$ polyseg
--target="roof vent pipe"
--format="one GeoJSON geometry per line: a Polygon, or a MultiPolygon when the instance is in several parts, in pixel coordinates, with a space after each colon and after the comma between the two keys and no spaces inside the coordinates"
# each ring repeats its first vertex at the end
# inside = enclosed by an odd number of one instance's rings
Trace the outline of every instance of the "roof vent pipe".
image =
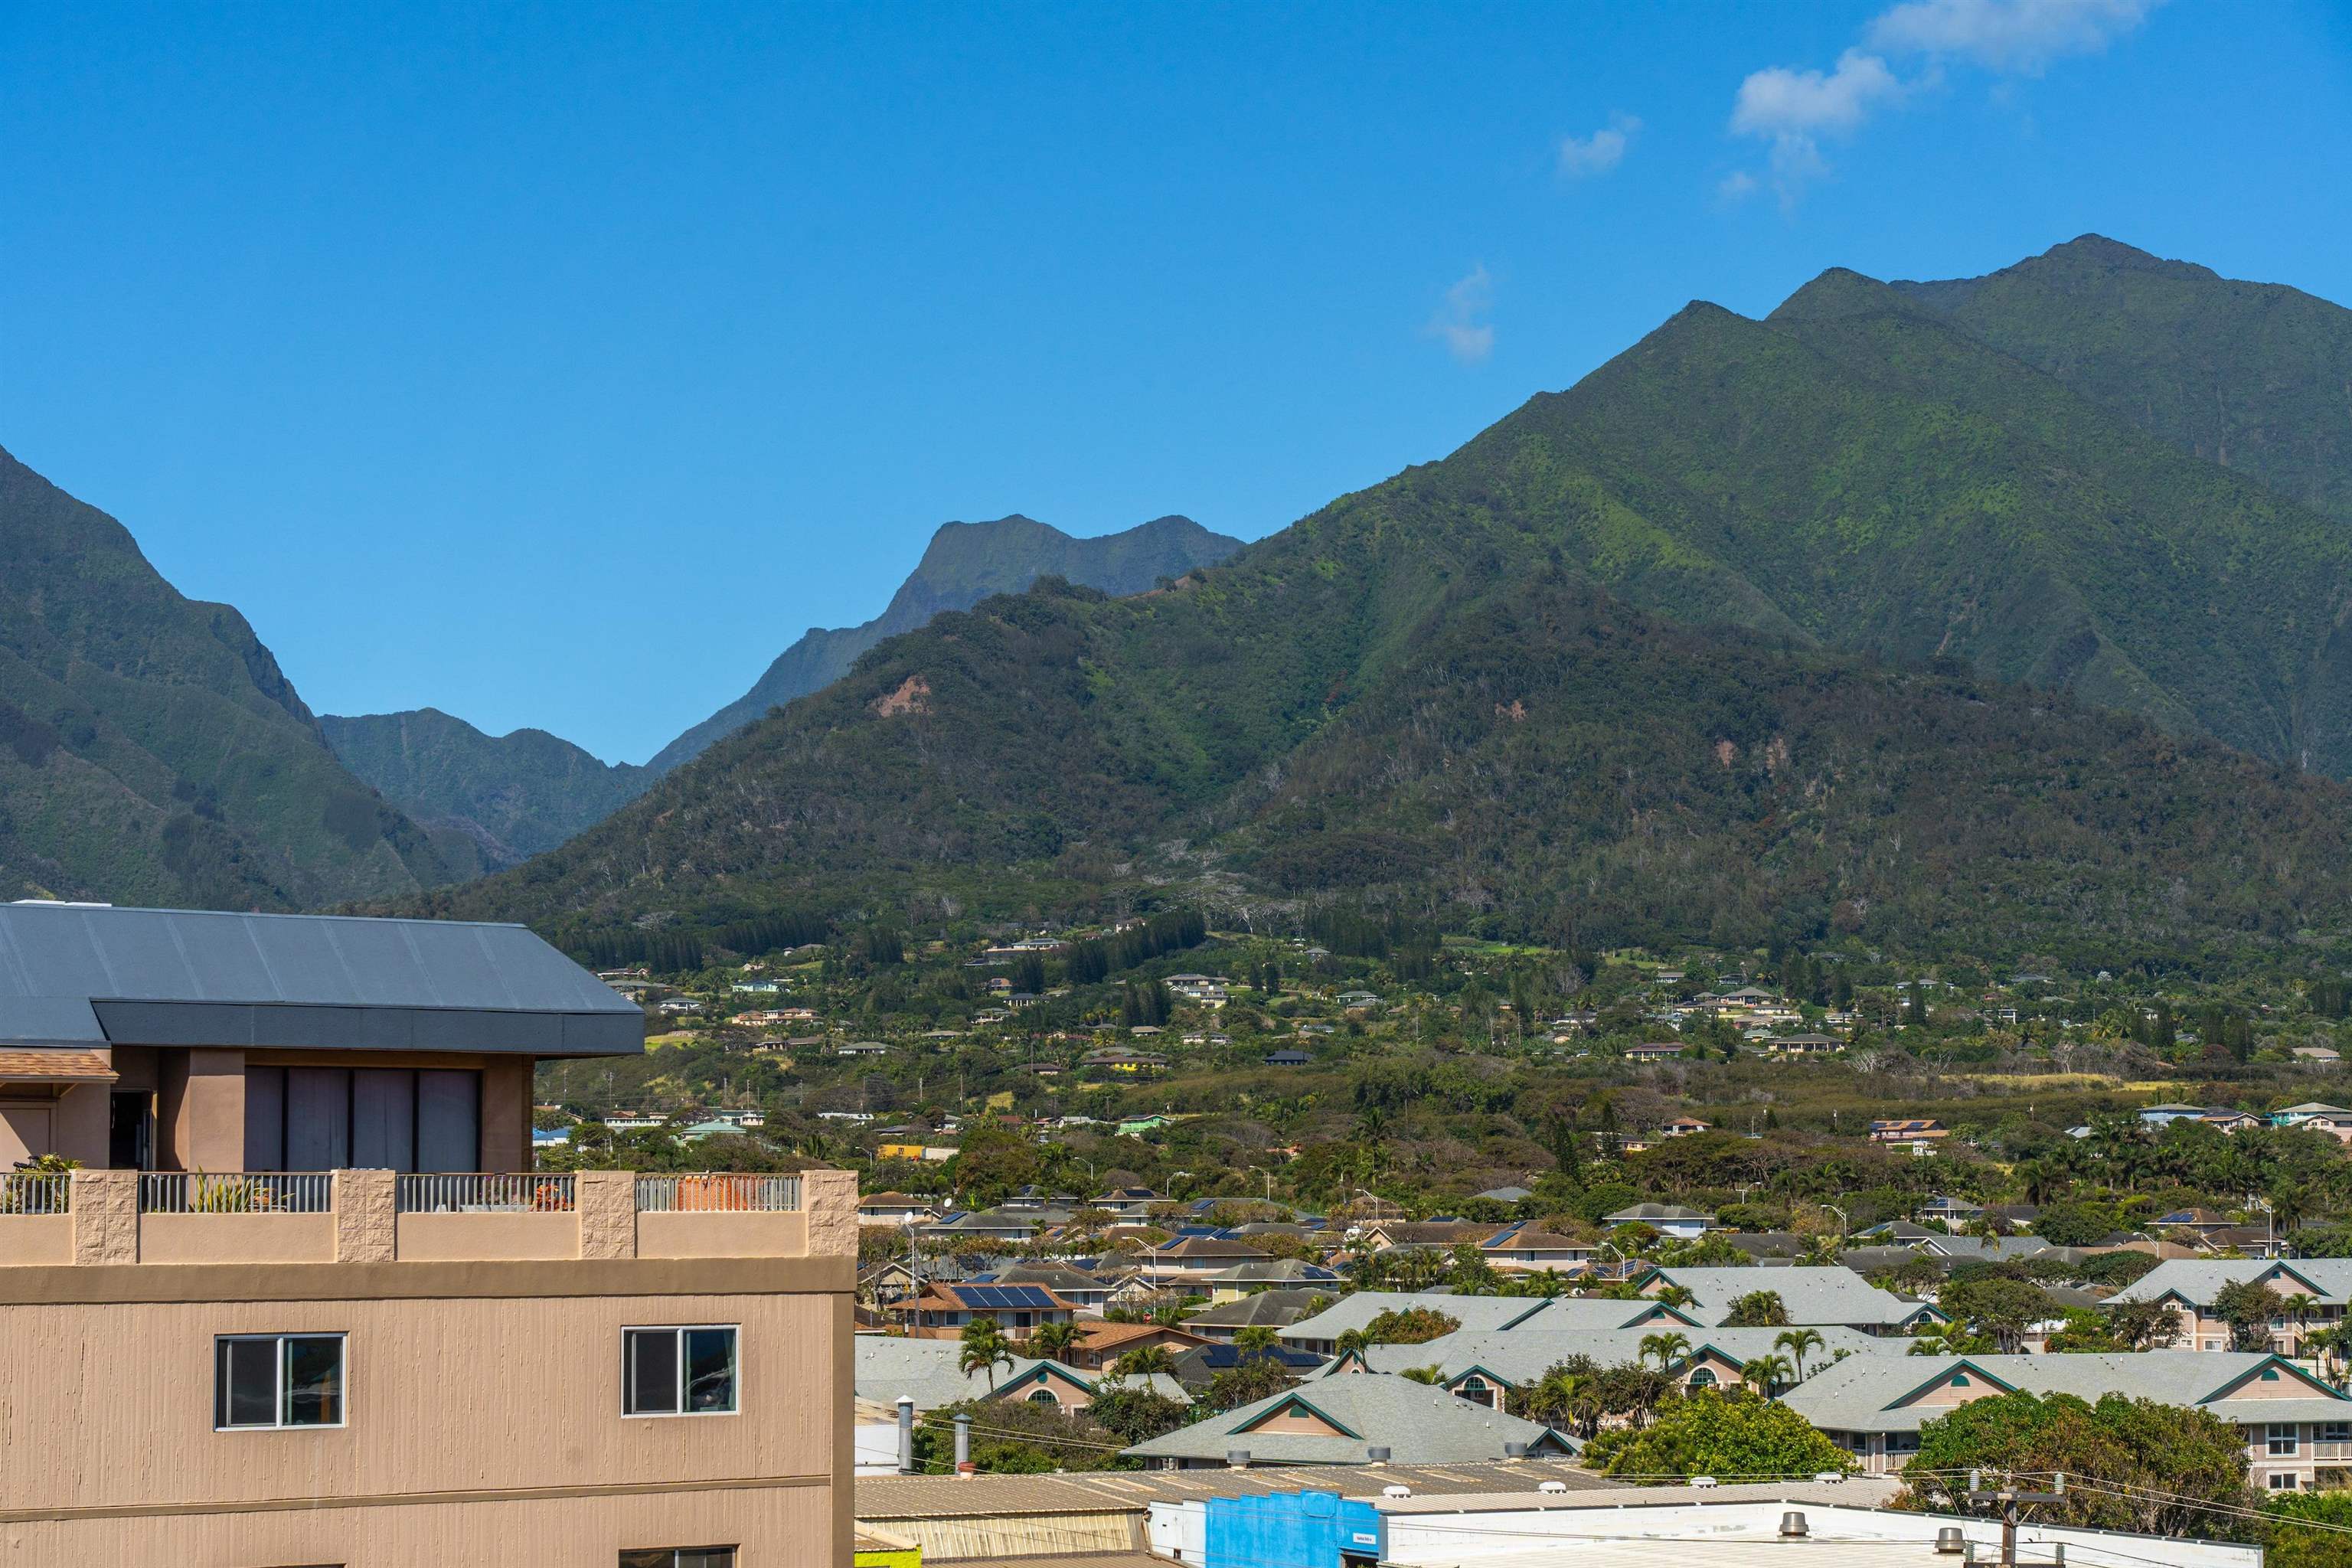
{"type": "Polygon", "coordinates": [[[1779,1536],[1785,1540],[1803,1540],[1809,1536],[1809,1529],[1805,1515],[1801,1511],[1790,1510],[1781,1514],[1779,1529],[1779,1536]]]}
{"type": "Polygon", "coordinates": [[[1963,1555],[1967,1545],[1965,1532],[1960,1527],[1947,1526],[1938,1530],[1935,1540],[1934,1550],[1936,1553],[1943,1555],[1963,1555]]]}
{"type": "Polygon", "coordinates": [[[1391,1447],[1386,1446],[1371,1446],[1366,1449],[1367,1462],[1373,1464],[1386,1464],[1391,1462],[1391,1447]]]}
{"type": "Polygon", "coordinates": [[[1525,1441],[1506,1441],[1504,1447],[1504,1452],[1506,1459],[1523,1459],[1528,1457],[1528,1446],[1525,1441]]]}
{"type": "Polygon", "coordinates": [[[1230,1468],[1245,1469],[1250,1463],[1250,1452],[1244,1449],[1227,1450],[1226,1461],[1230,1468]]]}

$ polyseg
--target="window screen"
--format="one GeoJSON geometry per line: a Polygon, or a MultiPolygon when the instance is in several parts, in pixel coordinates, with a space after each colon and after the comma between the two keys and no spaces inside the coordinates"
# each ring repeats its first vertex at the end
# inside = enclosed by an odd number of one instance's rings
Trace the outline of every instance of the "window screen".
{"type": "Polygon", "coordinates": [[[737,1327],[731,1326],[632,1328],[624,1331],[624,1414],[633,1415],[724,1414],[737,1410],[737,1327]]]}
{"type": "Polygon", "coordinates": [[[345,1340],[341,1334],[228,1335],[216,1339],[215,1426],[222,1429],[260,1429],[299,1426],[328,1426],[343,1425],[345,1340]]]}

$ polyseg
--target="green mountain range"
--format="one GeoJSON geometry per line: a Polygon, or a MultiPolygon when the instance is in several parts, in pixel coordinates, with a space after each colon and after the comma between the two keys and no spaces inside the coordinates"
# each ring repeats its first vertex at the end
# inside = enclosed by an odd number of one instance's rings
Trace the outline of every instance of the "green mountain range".
{"type": "Polygon", "coordinates": [[[233,607],[186,600],[150,565],[125,528],[0,451],[0,898],[58,896],[197,907],[286,909],[400,894],[479,873],[481,863],[462,837],[429,834],[350,774],[325,745],[316,721],[246,621],[233,607]]]}
{"type": "Polygon", "coordinates": [[[938,529],[917,566],[879,616],[853,628],[812,628],[777,658],[748,693],[681,734],[646,764],[651,775],[664,774],[776,708],[828,685],[847,672],[858,656],[890,636],[919,628],[941,611],[967,609],[993,595],[1022,592],[1040,577],[1056,576],[1116,595],[1130,595],[1230,556],[1242,543],[1181,516],[1165,516],[1114,534],[1080,540],[1018,513],[989,522],[950,522],[938,529]]]}
{"type": "Polygon", "coordinates": [[[446,712],[430,709],[359,717],[320,716],[325,739],[345,766],[421,821],[460,833],[477,845],[486,866],[502,868],[550,849],[634,799],[650,780],[647,769],[626,763],[608,764],[581,748],[544,731],[525,728],[494,738],[446,712]]]}
{"type": "Polygon", "coordinates": [[[943,524],[881,616],[857,627],[810,630],[775,660],[748,694],[680,736],[644,766],[605,763],[547,731],[525,729],[497,739],[436,709],[320,720],[327,741],[348,769],[419,820],[472,841],[486,868],[500,869],[552,848],[639,795],[653,781],[772,710],[836,680],[861,654],[888,636],[919,627],[942,610],[965,609],[995,594],[1022,591],[1042,577],[1055,576],[1120,596],[1229,556],[1241,542],[1172,515],[1109,535],[1081,540],[1016,513],[998,521],[943,524]]]}
{"type": "MultiPolygon", "coordinates": [[[[1112,892],[1242,902],[1339,896],[1403,914],[1609,939],[1753,941],[1843,928],[1887,943],[2187,951],[2344,930],[2352,888],[2344,835],[2352,762],[2351,535],[2240,463],[2198,457],[2193,434],[2133,416],[1997,343],[1964,313],[1968,285],[1891,286],[1833,270],[1760,321],[1696,303],[1567,392],[1538,396],[1450,456],[1352,495],[1168,589],[1115,601],[1049,582],[879,643],[841,681],[714,746],[611,820],[523,870],[429,902],[579,929],[651,917],[711,922],[780,904],[867,917],[1085,906],[1112,892]]],[[[2280,398],[2266,428],[2316,431],[2326,420],[2280,398]]],[[[2202,351],[2177,342],[2141,359],[2187,375],[2202,351]]],[[[2325,500],[2342,470],[2315,459],[2300,492],[2325,500]]],[[[2130,334],[2081,306],[2083,341],[2130,334]]],[[[2107,258],[2123,248],[2088,239],[2052,254],[2107,258]]],[[[2180,319],[2230,322],[2220,302],[2180,319]]]]}

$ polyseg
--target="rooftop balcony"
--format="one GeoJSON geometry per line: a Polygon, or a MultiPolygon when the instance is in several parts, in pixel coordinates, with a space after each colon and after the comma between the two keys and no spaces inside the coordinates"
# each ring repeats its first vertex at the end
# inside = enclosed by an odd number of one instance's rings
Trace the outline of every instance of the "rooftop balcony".
{"type": "Polygon", "coordinates": [[[474,1262],[579,1259],[855,1257],[856,1246],[855,1173],[821,1170],[791,1175],[718,1173],[642,1175],[634,1173],[399,1174],[389,1171],[344,1170],[329,1173],[153,1173],[77,1169],[66,1173],[0,1173],[0,1267],[146,1264],[474,1262]]]}

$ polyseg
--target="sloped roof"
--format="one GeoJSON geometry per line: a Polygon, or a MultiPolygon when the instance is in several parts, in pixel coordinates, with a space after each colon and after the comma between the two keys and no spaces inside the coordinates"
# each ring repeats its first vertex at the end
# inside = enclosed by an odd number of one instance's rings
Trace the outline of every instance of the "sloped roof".
{"type": "MultiPolygon", "coordinates": [[[[933,1409],[1007,1388],[1045,1365],[1081,1386],[1090,1388],[1102,1383],[1106,1373],[1072,1368],[1059,1362],[1035,1358],[1017,1359],[1010,1368],[998,1362],[992,1382],[985,1369],[966,1373],[957,1367],[961,1347],[958,1341],[914,1339],[866,1334],[854,1338],[856,1397],[892,1407],[901,1394],[911,1397],[918,1411],[933,1409]]],[[[1127,1382],[1148,1385],[1155,1392],[1189,1403],[1192,1394],[1178,1380],[1164,1373],[1127,1382]]]]}
{"type": "Polygon", "coordinates": [[[1454,1318],[1465,1329],[1501,1329],[1549,1305],[1543,1298],[1462,1296],[1441,1292],[1402,1292],[1360,1291],[1340,1299],[1326,1310],[1278,1331],[1284,1341],[1329,1341],[1353,1330],[1362,1330],[1384,1311],[1401,1311],[1418,1307],[1433,1309],[1454,1318]]]}
{"type": "Polygon", "coordinates": [[[1209,1307],[1184,1319],[1186,1325],[1236,1329],[1254,1326],[1285,1327],[1306,1316],[1314,1300],[1330,1300],[1333,1291],[1302,1288],[1279,1288],[1256,1292],[1234,1301],[1209,1307]]]}
{"type": "Polygon", "coordinates": [[[432,921],[149,910],[30,902],[0,905],[0,1046],[164,1046],[467,1050],[554,1056],[631,1055],[644,1048],[641,1009],[521,926],[432,921]]]}
{"type": "Polygon", "coordinates": [[[1918,1306],[1875,1287],[1846,1267],[1832,1265],[1760,1269],[1750,1268],[1660,1268],[1652,1276],[1690,1289],[1703,1321],[1720,1322],[1735,1299],[1761,1289],[1780,1295],[1791,1325],[1893,1324],[1906,1321],[1918,1306]]]}
{"type": "Polygon", "coordinates": [[[1909,1357],[1854,1356],[1831,1365],[1782,1396],[1782,1402],[1819,1428],[1833,1431],[1908,1431],[1949,1413],[1953,1406],[1904,1402],[1959,1370],[1990,1380],[2000,1389],[2072,1394],[2092,1402],[2109,1393],[2175,1405],[2205,1407],[2231,1420],[2352,1420],[2352,1400],[2338,1396],[2276,1356],[2256,1352],[2159,1351],[2131,1353],[1909,1357]],[[2282,1377],[2309,1384],[2308,1397],[2221,1401],[2219,1395],[2266,1367],[2276,1367],[2282,1377]]]}
{"type": "MultiPolygon", "coordinates": [[[[1499,1332],[1478,1333],[1460,1331],[1419,1344],[1370,1346],[1361,1353],[1369,1373],[1401,1373],[1407,1369],[1437,1365],[1448,1382],[1476,1368],[1517,1387],[1539,1380],[1549,1368],[1578,1355],[1589,1356],[1604,1368],[1642,1360],[1642,1341],[1663,1333],[1681,1333],[1694,1353],[1711,1346],[1738,1365],[1760,1356],[1788,1353],[1776,1348],[1774,1339],[1791,1331],[1779,1328],[1687,1329],[1664,1323],[1641,1328],[1601,1331],[1540,1329],[1532,1326],[1499,1332]]],[[[1806,1353],[1807,1376],[1818,1375],[1842,1351],[1857,1355],[1904,1355],[1912,1342],[1832,1325],[1811,1331],[1822,1335],[1822,1347],[1806,1353]]],[[[1348,1376],[1334,1366],[1330,1377],[1348,1376]]]]}
{"type": "Polygon", "coordinates": [[[1223,1460],[1229,1450],[1247,1450],[1254,1463],[1313,1464],[1363,1464],[1370,1447],[1388,1447],[1393,1463],[1408,1465],[1502,1459],[1506,1442],[1534,1443],[1550,1435],[1573,1450],[1574,1443],[1541,1426],[1456,1397],[1444,1390],[1401,1378],[1360,1376],[1326,1380],[1288,1390],[1124,1449],[1131,1457],[1223,1460]],[[1296,1401],[1354,1436],[1250,1431],[1251,1425],[1296,1401]]]}
{"type": "Polygon", "coordinates": [[[2183,1300],[2201,1307],[2212,1304],[2221,1288],[2234,1282],[2269,1279],[2276,1270],[2287,1271],[2273,1287],[2283,1296],[2305,1291],[2331,1305],[2344,1305],[2352,1295],[2352,1259],[2220,1259],[2189,1258],[2165,1260],[2113,1298],[2120,1301],[2153,1301],[2176,1293],[2183,1300]],[[2309,1290],[2296,1281],[2297,1277],[2311,1283],[2309,1290]]]}

